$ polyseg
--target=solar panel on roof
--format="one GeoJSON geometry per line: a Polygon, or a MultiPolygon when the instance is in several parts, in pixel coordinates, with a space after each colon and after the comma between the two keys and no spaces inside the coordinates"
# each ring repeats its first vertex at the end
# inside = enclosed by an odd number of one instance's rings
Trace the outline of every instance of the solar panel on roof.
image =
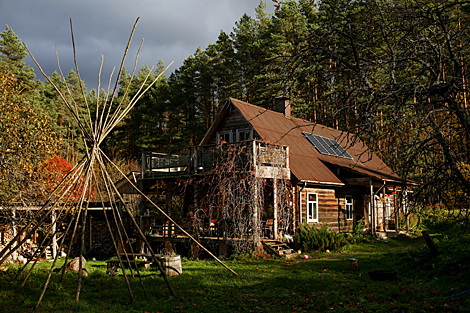
{"type": "Polygon", "coordinates": [[[335,156],[353,159],[351,156],[337,141],[317,135],[306,132],[303,132],[303,134],[316,149],[322,154],[330,155],[335,156]]]}
{"type": "Polygon", "coordinates": [[[328,151],[327,146],[324,141],[320,139],[322,138],[318,138],[308,133],[307,138],[317,149],[320,153],[325,154],[329,154],[328,151]]]}

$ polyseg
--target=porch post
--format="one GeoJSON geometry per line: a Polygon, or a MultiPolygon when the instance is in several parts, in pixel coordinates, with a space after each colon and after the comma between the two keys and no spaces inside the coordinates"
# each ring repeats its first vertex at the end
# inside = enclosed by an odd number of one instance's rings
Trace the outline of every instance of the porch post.
{"type": "Polygon", "coordinates": [[[57,254],[57,245],[56,226],[56,214],[55,207],[52,212],[52,231],[53,235],[52,240],[52,257],[54,260],[57,254]]]}
{"type": "Polygon", "coordinates": [[[370,202],[367,207],[365,206],[366,202],[366,197],[368,197],[364,195],[363,199],[364,205],[363,204],[364,218],[364,222],[365,226],[370,226],[371,223],[370,218],[369,212],[370,202]]]}
{"type": "Polygon", "coordinates": [[[91,252],[92,248],[93,242],[92,238],[93,240],[92,233],[92,216],[90,213],[89,218],[89,248],[91,252]]]}
{"type": "Polygon", "coordinates": [[[142,153],[141,166],[141,178],[145,178],[145,171],[146,167],[145,160],[146,162],[146,157],[145,153],[142,153]]]}
{"type": "Polygon", "coordinates": [[[278,183],[276,178],[274,178],[273,181],[273,200],[274,204],[273,209],[273,235],[274,239],[277,239],[278,237],[278,221],[277,217],[278,205],[278,183]]]}
{"type": "MultiPolygon", "coordinates": [[[[194,147],[193,151],[194,155],[194,174],[197,174],[198,172],[198,154],[197,147],[194,147]]],[[[190,168],[190,164],[188,164],[188,172],[190,168]]]]}
{"type": "MultiPolygon", "coordinates": [[[[391,211],[391,207],[389,204],[389,200],[386,196],[386,191],[385,187],[386,183],[384,181],[383,190],[383,196],[384,194],[383,200],[384,198],[386,202],[383,202],[382,200],[383,214],[383,229],[386,235],[387,227],[387,206],[388,204],[389,208],[391,211]]],[[[388,213],[391,215],[391,212],[389,211],[388,213]]]]}
{"type": "Polygon", "coordinates": [[[193,197],[193,201],[194,213],[196,213],[199,208],[198,205],[198,189],[197,184],[194,184],[193,197]]]}
{"type": "Polygon", "coordinates": [[[258,187],[258,179],[259,178],[255,177],[254,192],[253,191],[254,195],[253,216],[253,240],[256,248],[257,247],[261,245],[260,236],[259,222],[258,209],[259,200],[258,187]]]}
{"type": "Polygon", "coordinates": [[[395,229],[397,235],[399,232],[399,220],[400,210],[400,206],[397,206],[396,199],[396,186],[394,189],[395,193],[392,194],[394,207],[395,215],[395,229]]]}
{"type": "Polygon", "coordinates": [[[257,145],[255,140],[254,139],[252,143],[253,165],[255,169],[254,178],[254,184],[253,197],[254,201],[253,210],[253,239],[255,247],[261,246],[260,230],[259,223],[260,220],[258,215],[259,211],[258,204],[259,206],[259,200],[258,181],[259,179],[257,175],[257,145]]]}
{"type": "MultiPolygon", "coordinates": [[[[118,207],[117,208],[119,213],[118,213],[122,218],[123,214],[123,204],[119,199],[118,203],[118,207]]],[[[122,233],[124,232],[123,225],[122,223],[118,223],[117,227],[118,227],[120,232],[122,233]]],[[[123,247],[124,246],[124,242],[122,242],[123,247]]],[[[91,228],[90,230],[90,235],[91,233],[91,228]]],[[[86,215],[85,216],[86,218],[86,215]]]]}
{"type": "Polygon", "coordinates": [[[405,189],[404,193],[403,202],[404,213],[406,218],[406,231],[408,235],[410,231],[409,214],[407,203],[407,192],[405,189]]]}
{"type": "Polygon", "coordinates": [[[375,217],[376,219],[375,212],[374,198],[373,183],[372,178],[370,178],[370,199],[371,217],[371,230],[373,235],[377,234],[376,233],[376,224],[375,217]]]}
{"type": "MultiPolygon", "coordinates": [[[[15,206],[12,210],[12,238],[15,238],[17,234],[17,229],[15,221],[16,219],[16,208],[15,206]]],[[[16,260],[18,256],[18,252],[15,250],[11,255],[13,260],[16,260]]],[[[14,243],[11,247],[10,249],[15,249],[16,245],[16,243],[14,243]]],[[[20,238],[17,240],[20,241],[20,238]]]]}

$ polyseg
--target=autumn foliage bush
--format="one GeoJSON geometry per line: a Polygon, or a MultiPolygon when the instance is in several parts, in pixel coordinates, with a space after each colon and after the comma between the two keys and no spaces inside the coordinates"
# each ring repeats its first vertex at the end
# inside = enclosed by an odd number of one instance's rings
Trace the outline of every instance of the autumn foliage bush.
{"type": "MultiPolygon", "coordinates": [[[[38,172],[36,179],[40,184],[42,186],[43,192],[38,192],[38,195],[47,195],[51,192],[59,185],[62,180],[73,168],[70,162],[56,154],[42,163],[38,172]]],[[[70,191],[72,194],[72,199],[77,200],[79,196],[82,192],[84,187],[83,186],[84,179],[80,178],[78,181],[70,191]]],[[[96,192],[95,188],[92,188],[90,195],[91,200],[95,198],[96,192]]]]}
{"type": "Polygon", "coordinates": [[[295,236],[295,241],[302,246],[303,251],[315,251],[338,250],[348,244],[344,234],[336,232],[328,227],[329,226],[323,224],[319,228],[314,225],[308,225],[307,223],[299,224],[299,228],[295,236]]]}
{"type": "Polygon", "coordinates": [[[43,169],[45,174],[45,182],[53,188],[61,181],[63,177],[69,173],[72,169],[71,164],[66,160],[62,158],[58,155],[54,155],[53,157],[45,161],[43,165],[43,169]]]}

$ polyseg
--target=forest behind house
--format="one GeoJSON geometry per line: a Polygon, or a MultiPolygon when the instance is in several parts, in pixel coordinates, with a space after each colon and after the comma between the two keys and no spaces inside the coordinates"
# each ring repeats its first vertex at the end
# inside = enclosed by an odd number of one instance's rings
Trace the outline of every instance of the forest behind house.
{"type": "MultiPolygon", "coordinates": [[[[222,31],[206,48],[199,47],[185,59],[183,65],[157,82],[139,101],[135,107],[100,147],[126,172],[139,169],[139,159],[143,151],[162,151],[197,145],[214,120],[228,96],[269,109],[273,109],[275,96],[289,96],[293,115],[309,121],[356,134],[399,175],[408,181],[417,182],[412,199],[421,204],[416,209],[446,206],[458,221],[468,223],[470,184],[470,114],[468,75],[470,32],[470,3],[466,1],[430,0],[415,1],[389,0],[384,1],[300,0],[275,2],[277,8],[273,14],[266,13],[266,4],[261,1],[255,17],[243,15],[229,32],[222,31]]],[[[51,84],[39,80],[32,68],[25,65],[27,52],[14,30],[7,25],[0,38],[0,201],[33,202],[44,200],[57,183],[85,154],[83,139],[70,113],[51,84]]],[[[87,114],[83,94],[89,103],[96,103],[106,92],[81,88],[77,72],[71,70],[62,77],[58,72],[46,73],[75,106],[87,114]],[[66,93],[66,84],[72,92],[66,93]]],[[[129,90],[118,89],[116,96],[118,102],[129,103],[150,71],[150,65],[140,68],[131,82],[129,90]]],[[[121,77],[120,86],[126,86],[131,79],[131,70],[127,69],[121,77]]],[[[150,81],[163,70],[164,64],[160,60],[150,75],[150,81]]]]}

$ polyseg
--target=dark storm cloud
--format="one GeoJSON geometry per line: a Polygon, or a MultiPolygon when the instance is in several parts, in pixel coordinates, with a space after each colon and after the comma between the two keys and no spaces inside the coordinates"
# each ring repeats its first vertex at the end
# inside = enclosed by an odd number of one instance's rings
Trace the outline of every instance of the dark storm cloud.
{"type": "MultiPolygon", "coordinates": [[[[161,59],[165,65],[174,60],[175,64],[170,68],[170,72],[181,66],[183,61],[199,47],[205,48],[211,42],[215,42],[221,30],[229,33],[244,13],[254,17],[256,8],[259,4],[259,0],[174,0],[170,1],[142,0],[125,1],[118,0],[0,0],[0,20],[1,32],[7,23],[26,44],[48,75],[57,69],[55,46],[57,44],[61,67],[65,75],[74,68],[69,19],[72,18],[80,73],[88,89],[97,88],[98,74],[102,54],[104,61],[102,80],[102,86],[107,80],[113,67],[119,67],[131,30],[137,17],[141,17],[125,65],[128,70],[132,69],[136,52],[142,39],[144,43],[139,59],[138,68],[145,64],[152,66],[161,59]]],[[[34,67],[37,76],[42,79],[40,72],[28,56],[27,63],[34,67]]],[[[273,12],[272,3],[267,3],[267,12],[273,12]]]]}

